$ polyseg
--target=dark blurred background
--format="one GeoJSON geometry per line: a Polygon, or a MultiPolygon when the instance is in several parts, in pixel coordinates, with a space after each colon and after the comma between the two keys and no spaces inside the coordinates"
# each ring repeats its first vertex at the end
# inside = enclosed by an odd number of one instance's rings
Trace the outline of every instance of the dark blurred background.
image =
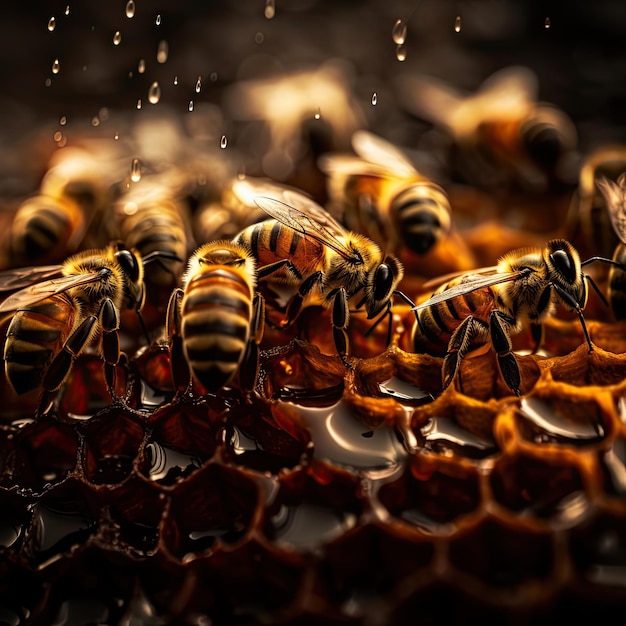
{"type": "MultiPolygon", "coordinates": [[[[223,89],[234,82],[318,65],[330,59],[343,58],[352,73],[354,92],[375,131],[408,146],[422,127],[397,105],[391,82],[395,75],[420,72],[438,76],[463,89],[475,89],[491,72],[511,64],[529,65],[538,75],[541,99],[561,107],[576,121],[582,151],[606,141],[626,141],[626,3],[619,0],[529,2],[506,0],[269,0],[274,17],[267,19],[268,0],[177,0],[135,0],[133,18],[126,16],[127,0],[63,2],[57,0],[38,4],[12,2],[4,7],[0,24],[0,138],[6,147],[30,140],[33,132],[45,128],[44,139],[54,148],[53,134],[63,120],[63,131],[71,141],[72,130],[95,119],[101,132],[114,134],[110,120],[117,110],[137,120],[149,108],[168,107],[182,116],[189,115],[189,103],[221,106],[223,89]],[[390,32],[398,18],[407,21],[406,60],[398,61],[390,32]],[[148,104],[149,87],[158,80],[162,93],[158,105],[148,104]],[[457,14],[463,22],[459,33],[453,29],[457,14]],[[167,56],[157,60],[157,52],[166,44],[167,56]],[[117,30],[122,36],[118,46],[112,43],[117,30]],[[195,92],[198,76],[202,78],[202,90],[195,92]],[[376,106],[370,105],[373,92],[379,98],[376,106]],[[59,62],[58,73],[52,73],[55,59],[59,62]]],[[[227,110],[221,122],[234,148],[238,139],[227,110]]],[[[16,166],[9,159],[4,168],[16,166]]]]}

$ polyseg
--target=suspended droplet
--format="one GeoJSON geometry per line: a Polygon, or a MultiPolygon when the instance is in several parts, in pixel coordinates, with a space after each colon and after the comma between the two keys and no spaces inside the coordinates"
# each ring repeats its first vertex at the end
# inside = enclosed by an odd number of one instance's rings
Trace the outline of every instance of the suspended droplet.
{"type": "Polygon", "coordinates": [[[55,58],[52,65],[52,73],[54,74],[58,74],[60,70],[60,63],[58,59],[59,58],[55,58]]]}
{"type": "Polygon", "coordinates": [[[173,83],[176,87],[178,84],[178,76],[174,76],[173,83]]]}
{"type": "Polygon", "coordinates": [[[62,127],[63,126],[67,124],[67,117],[64,115],[60,117],[59,123],[62,127]]]}
{"type": "Polygon", "coordinates": [[[161,22],[161,15],[159,14],[157,14],[155,20],[155,22],[156,26],[160,26],[161,22]]]}
{"type": "Polygon", "coordinates": [[[140,59],[138,63],[138,73],[142,74],[145,72],[146,66],[145,59],[140,59]]]}
{"type": "Polygon", "coordinates": [[[551,26],[551,21],[549,17],[546,17],[544,23],[544,25],[545,29],[549,29],[551,26]]]}
{"type": "Polygon", "coordinates": [[[161,40],[158,45],[157,50],[157,62],[161,64],[165,63],[167,61],[169,52],[169,47],[167,41],[161,40]]]}
{"type": "Polygon", "coordinates": [[[404,44],[406,42],[407,32],[407,25],[402,19],[398,19],[395,23],[392,30],[392,38],[395,44],[400,45],[404,44]]]}
{"type": "Polygon", "coordinates": [[[113,37],[113,43],[116,47],[117,46],[121,43],[121,39],[122,39],[120,31],[116,31],[113,37]]]}
{"type": "Polygon", "coordinates": [[[190,100],[188,104],[188,109],[190,112],[193,111],[194,107],[194,103],[193,100],[190,100]]]}
{"type": "Polygon", "coordinates": [[[54,16],[50,18],[47,26],[48,30],[52,32],[55,29],[56,25],[56,21],[54,16]]]}
{"type": "Polygon", "coordinates": [[[402,44],[397,46],[396,51],[396,56],[397,60],[402,61],[400,62],[405,61],[407,56],[405,44],[402,44]]]}
{"type": "Polygon", "coordinates": [[[275,0],[266,0],[266,3],[264,13],[266,19],[272,19],[275,15],[275,0]]]}
{"type": "Polygon", "coordinates": [[[137,158],[133,158],[131,165],[131,182],[140,182],[142,174],[141,169],[141,161],[137,158]]]}
{"type": "Polygon", "coordinates": [[[371,103],[374,106],[378,105],[377,104],[377,93],[375,92],[372,94],[371,103]]]}
{"type": "Polygon", "coordinates": [[[454,26],[454,31],[458,33],[461,31],[461,25],[462,27],[461,20],[461,16],[459,15],[457,15],[455,19],[454,26]]]}
{"type": "Polygon", "coordinates": [[[135,14],[135,2],[132,0],[128,0],[127,5],[126,3],[125,13],[127,18],[133,18],[135,14]]]}
{"type": "Polygon", "coordinates": [[[148,95],[148,99],[151,104],[155,104],[159,102],[161,95],[161,89],[157,81],[154,81],[151,85],[149,89],[148,95]]]}
{"type": "Polygon", "coordinates": [[[202,87],[202,83],[201,76],[198,76],[195,86],[195,91],[196,93],[200,93],[202,87]]]}
{"type": "Polygon", "coordinates": [[[224,149],[227,147],[228,143],[228,141],[226,135],[222,135],[221,139],[220,140],[220,148],[224,149]]]}
{"type": "Polygon", "coordinates": [[[138,98],[136,106],[137,110],[140,110],[142,107],[142,100],[138,98]]]}

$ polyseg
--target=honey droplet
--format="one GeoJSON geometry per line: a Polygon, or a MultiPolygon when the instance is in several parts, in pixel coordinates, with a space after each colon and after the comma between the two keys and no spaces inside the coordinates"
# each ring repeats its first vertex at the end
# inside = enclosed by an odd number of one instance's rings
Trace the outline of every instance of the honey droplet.
{"type": "Polygon", "coordinates": [[[266,0],[265,8],[264,10],[264,14],[266,19],[270,19],[274,18],[275,14],[275,0],[266,0]]]}
{"type": "Polygon", "coordinates": [[[139,182],[142,176],[141,165],[141,161],[137,158],[133,158],[131,165],[131,178],[132,182],[139,182]]]}
{"type": "Polygon", "coordinates": [[[130,19],[134,17],[135,13],[135,2],[132,0],[128,0],[127,5],[126,3],[125,11],[126,17],[130,19]]]}
{"type": "Polygon", "coordinates": [[[222,135],[220,142],[220,148],[224,149],[227,147],[228,143],[228,141],[226,135],[222,135]]]}
{"type": "Polygon", "coordinates": [[[159,64],[163,64],[167,61],[169,53],[169,46],[167,41],[161,40],[158,45],[157,49],[157,53],[156,57],[159,64]]]}
{"type": "Polygon", "coordinates": [[[54,31],[56,26],[56,20],[54,16],[49,19],[49,21],[47,27],[50,32],[54,31]]]}
{"type": "Polygon", "coordinates": [[[407,25],[402,19],[398,19],[395,23],[392,30],[392,39],[396,45],[402,45],[406,42],[407,32],[407,25]]]}
{"type": "Polygon", "coordinates": [[[116,31],[113,37],[113,43],[116,47],[117,46],[121,43],[121,39],[122,39],[120,31],[116,31]]]}
{"type": "Polygon", "coordinates": [[[397,46],[396,51],[396,56],[397,60],[402,62],[406,60],[407,55],[406,50],[406,48],[404,44],[402,44],[397,46]]]}
{"type": "Polygon", "coordinates": [[[159,102],[161,95],[161,89],[157,81],[154,81],[151,85],[149,89],[148,95],[148,99],[151,104],[156,104],[159,102]]]}
{"type": "Polygon", "coordinates": [[[55,58],[52,65],[52,73],[54,74],[58,74],[60,70],[60,63],[58,58],[55,58]]]}
{"type": "Polygon", "coordinates": [[[546,17],[544,23],[544,27],[546,30],[551,28],[551,21],[549,17],[546,17]]]}
{"type": "Polygon", "coordinates": [[[376,107],[378,99],[377,94],[375,91],[372,95],[371,100],[371,104],[376,107]]]}
{"type": "Polygon", "coordinates": [[[458,34],[461,30],[462,26],[461,19],[460,15],[457,15],[455,19],[454,27],[454,31],[458,34]]]}

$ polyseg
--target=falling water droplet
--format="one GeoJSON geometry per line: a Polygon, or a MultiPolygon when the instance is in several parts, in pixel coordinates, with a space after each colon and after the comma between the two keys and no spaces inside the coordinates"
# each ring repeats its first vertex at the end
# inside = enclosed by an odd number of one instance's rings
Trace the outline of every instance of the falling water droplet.
{"type": "Polygon", "coordinates": [[[395,23],[392,30],[392,38],[395,44],[400,45],[404,44],[406,42],[407,30],[407,25],[402,19],[398,19],[395,23]]]}
{"type": "Polygon", "coordinates": [[[138,63],[138,73],[142,74],[145,72],[146,66],[145,59],[140,59],[138,63]]]}
{"type": "Polygon", "coordinates": [[[132,0],[128,0],[127,5],[126,3],[125,13],[127,18],[133,18],[135,14],[135,2],[132,0]]]}
{"type": "Polygon", "coordinates": [[[202,83],[201,76],[198,76],[195,86],[195,89],[196,93],[200,93],[202,87],[202,83]]]}
{"type": "Polygon", "coordinates": [[[65,12],[66,17],[68,14],[69,16],[70,10],[70,5],[66,5],[65,12]]]}
{"type": "Polygon", "coordinates": [[[60,117],[59,123],[62,127],[63,126],[67,124],[67,117],[64,115],[60,117]]]}
{"type": "Polygon", "coordinates": [[[158,63],[162,64],[166,62],[168,58],[169,51],[169,47],[167,41],[161,40],[158,45],[156,58],[158,63]]]}
{"type": "Polygon", "coordinates": [[[155,20],[155,22],[156,26],[160,26],[161,22],[161,15],[159,14],[157,14],[155,20]]]}
{"type": "Polygon", "coordinates": [[[141,169],[141,161],[137,158],[133,158],[131,165],[131,182],[140,182],[142,174],[141,169]]]}
{"type": "Polygon", "coordinates": [[[407,56],[405,44],[402,44],[397,46],[396,51],[396,56],[397,60],[402,61],[400,62],[405,61],[407,56]]]}
{"type": "Polygon", "coordinates": [[[272,19],[275,15],[275,0],[266,0],[266,3],[264,13],[266,19],[272,19]]]}
{"type": "Polygon", "coordinates": [[[551,26],[551,22],[550,17],[546,17],[544,23],[544,25],[545,29],[549,29],[551,26]]]}
{"type": "Polygon", "coordinates": [[[138,98],[136,106],[137,110],[140,110],[142,107],[142,100],[138,98]]]}
{"type": "Polygon", "coordinates": [[[54,74],[58,74],[60,70],[60,63],[58,59],[59,58],[55,58],[52,65],[52,73],[54,74]]]}
{"type": "Polygon", "coordinates": [[[190,100],[188,104],[188,109],[190,112],[193,111],[194,107],[194,103],[193,100],[190,100]]]}
{"type": "Polygon", "coordinates": [[[371,99],[371,104],[374,106],[378,105],[377,104],[377,93],[375,92],[373,92],[371,99]]]}
{"type": "Polygon", "coordinates": [[[113,43],[116,47],[117,46],[121,43],[121,39],[122,39],[120,31],[116,31],[113,37],[113,43]]]}
{"type": "Polygon", "coordinates": [[[47,26],[48,30],[52,32],[55,29],[56,25],[56,20],[54,16],[50,18],[47,26]]]}
{"type": "Polygon", "coordinates": [[[155,104],[159,102],[161,95],[161,89],[157,81],[154,81],[150,87],[148,95],[148,99],[151,104],[155,104]]]}
{"type": "Polygon", "coordinates": [[[178,84],[178,76],[174,76],[173,83],[176,87],[178,84]]]}
{"type": "Polygon", "coordinates": [[[226,135],[222,135],[221,139],[220,140],[220,148],[224,149],[227,147],[228,143],[228,141],[226,135]]]}
{"type": "Polygon", "coordinates": [[[454,26],[454,30],[457,34],[458,33],[461,31],[461,16],[459,15],[457,15],[455,19],[454,26]]]}

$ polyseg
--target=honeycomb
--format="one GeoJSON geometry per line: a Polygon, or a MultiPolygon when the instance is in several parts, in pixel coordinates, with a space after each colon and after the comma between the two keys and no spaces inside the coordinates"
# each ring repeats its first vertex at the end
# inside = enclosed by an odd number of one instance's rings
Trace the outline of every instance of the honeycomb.
{"type": "MultiPolygon", "coordinates": [[[[607,620],[626,605],[626,327],[591,288],[584,317],[594,349],[590,352],[577,316],[562,310],[547,320],[542,350],[534,354],[528,329],[513,337],[522,383],[519,398],[503,382],[492,349],[468,354],[453,384],[442,391],[442,355],[413,353],[410,337],[414,316],[408,304],[394,300],[391,333],[355,312],[348,326],[351,370],[336,356],[329,311],[319,306],[305,307],[293,328],[282,330],[268,323],[261,344],[259,376],[253,394],[233,386],[210,395],[195,385],[183,392],[175,388],[165,323],[167,303],[174,283],[167,271],[150,281],[143,315],[151,340],[146,342],[135,314],[125,311],[121,325],[122,358],[116,368],[116,400],[111,400],[98,351],[92,347],[79,357],[60,390],[42,411],[40,390],[17,396],[2,376],[0,422],[0,622],[15,625],[318,624],[365,626],[448,623],[548,624],[559,618],[607,620]]],[[[36,166],[4,185],[3,234],[8,232],[20,198],[37,192],[53,153],[76,144],[98,160],[118,195],[137,153],[145,156],[144,180],[155,166],[189,209],[190,251],[206,234],[193,219],[198,204],[215,195],[205,167],[189,155],[221,141],[217,157],[205,156],[209,167],[228,167],[229,149],[247,165],[246,172],[274,177],[325,202],[324,181],[308,149],[344,150],[354,125],[369,125],[387,136],[419,136],[425,126],[404,115],[387,82],[380,80],[375,104],[367,75],[350,87],[370,108],[322,111],[286,131],[281,146],[263,143],[282,120],[263,111],[264,131],[254,122],[236,126],[236,100],[256,101],[249,80],[265,62],[252,54],[237,72],[225,61],[224,76],[206,81],[227,94],[223,113],[210,101],[199,122],[180,122],[184,114],[168,110],[160,117],[119,114],[116,109],[74,130],[68,126],[50,148],[50,127],[44,123],[27,146],[12,144],[16,155],[27,150],[36,166]],[[171,145],[196,180],[191,190],[178,182],[171,145]],[[120,147],[110,119],[133,139],[120,147]],[[156,127],[174,143],[149,143],[156,127]],[[231,132],[219,127],[230,114],[231,132]]],[[[398,249],[406,273],[400,288],[412,299],[425,295],[423,284],[441,274],[492,265],[503,253],[560,236],[571,238],[584,259],[599,253],[568,218],[578,181],[569,179],[541,193],[460,182],[446,159],[443,178],[459,230],[424,259],[398,249]]],[[[302,3],[297,11],[261,1],[259,15],[220,6],[211,16],[220,18],[209,32],[239,28],[271,36],[284,9],[288,28],[301,32],[303,11],[342,25],[356,12],[370,27],[383,18],[390,24],[370,55],[386,50],[397,65],[390,27],[406,10],[370,3],[302,3]]],[[[453,6],[447,37],[469,32],[463,51],[481,48],[470,15],[457,23],[453,6]]],[[[102,247],[101,232],[108,232],[107,212],[95,218],[77,248],[102,247]]],[[[607,291],[607,270],[588,268],[602,293],[607,291]]],[[[279,73],[302,89],[313,76],[298,77],[282,66],[279,73]]],[[[200,6],[182,3],[189,14],[162,13],[163,20],[193,16],[200,6]]],[[[372,73],[385,73],[375,56],[365,56],[372,73]]],[[[588,118],[579,127],[590,135],[598,130],[588,118]]],[[[190,27],[190,45],[199,45],[198,31],[190,27]]],[[[497,22],[501,9],[490,3],[485,4],[497,22]]],[[[341,65],[317,70],[318,75],[339,72],[341,65]]],[[[433,7],[434,24],[448,18],[433,7]]],[[[4,239],[3,270],[11,265],[4,239]]],[[[446,64],[433,51],[425,61],[446,64]]],[[[342,49],[347,55],[355,41],[352,34],[342,49]]],[[[68,251],[44,264],[62,262],[68,251]]]]}

